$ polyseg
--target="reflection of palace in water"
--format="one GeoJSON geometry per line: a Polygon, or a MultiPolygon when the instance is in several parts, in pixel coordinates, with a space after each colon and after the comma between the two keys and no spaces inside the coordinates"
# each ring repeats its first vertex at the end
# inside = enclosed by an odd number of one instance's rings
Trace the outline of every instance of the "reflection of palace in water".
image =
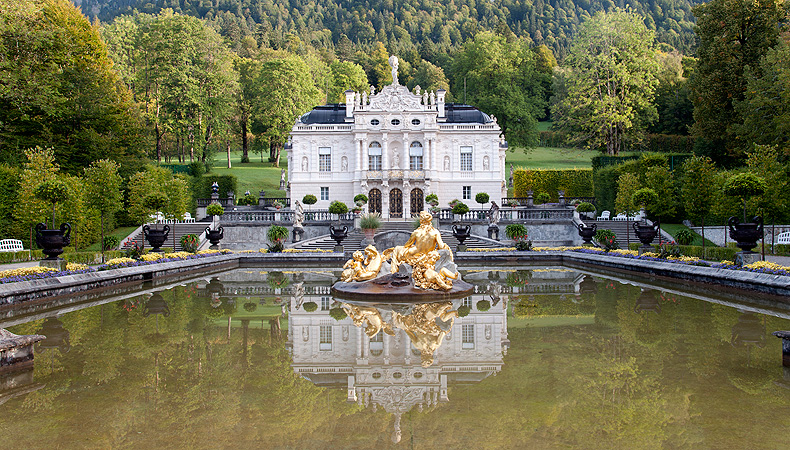
{"type": "MultiPolygon", "coordinates": [[[[356,326],[349,316],[337,321],[329,315],[331,310],[342,305],[328,295],[292,295],[288,324],[288,343],[292,351],[294,371],[318,386],[347,389],[347,400],[375,409],[380,407],[395,415],[395,440],[399,440],[400,416],[415,407],[419,409],[435,407],[438,403],[449,401],[448,385],[479,382],[500,371],[508,348],[506,306],[504,301],[489,294],[484,286],[480,293],[452,302],[452,311],[464,306],[471,308],[468,316],[451,319],[446,323],[449,329],[428,367],[423,367],[421,353],[412,343],[406,331],[392,326],[391,335],[381,331],[370,338],[364,328],[356,326]],[[300,306],[314,301],[319,308],[310,313],[300,306]],[[490,308],[484,311],[479,310],[477,303],[485,299],[490,308]]],[[[408,306],[380,305],[379,310],[384,321],[392,323],[397,310],[405,314],[408,306]]]]}

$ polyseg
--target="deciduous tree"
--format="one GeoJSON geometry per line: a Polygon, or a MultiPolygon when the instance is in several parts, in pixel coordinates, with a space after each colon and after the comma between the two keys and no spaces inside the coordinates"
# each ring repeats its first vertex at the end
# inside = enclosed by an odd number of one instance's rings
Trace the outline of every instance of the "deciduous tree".
{"type": "Polygon", "coordinates": [[[617,155],[626,141],[639,139],[646,127],[655,117],[655,108],[652,103],[657,85],[657,66],[654,47],[654,32],[648,29],[637,14],[617,9],[611,12],[600,12],[583,23],[565,63],[570,69],[566,79],[567,96],[554,106],[552,115],[558,128],[571,132],[575,137],[575,141],[589,148],[600,148],[610,155],[617,155]]]}

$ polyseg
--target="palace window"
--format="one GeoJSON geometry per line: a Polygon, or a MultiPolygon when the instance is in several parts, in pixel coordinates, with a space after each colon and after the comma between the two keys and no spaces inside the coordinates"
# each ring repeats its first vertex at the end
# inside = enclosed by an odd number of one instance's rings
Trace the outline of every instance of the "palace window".
{"type": "Polygon", "coordinates": [[[331,172],[331,147],[319,147],[319,172],[331,172]]]}
{"type": "Polygon", "coordinates": [[[319,329],[320,340],[319,349],[321,351],[332,351],[332,325],[321,325],[319,329]]]}
{"type": "Polygon", "coordinates": [[[320,187],[320,200],[329,200],[329,187],[320,187]]]}
{"type": "Polygon", "coordinates": [[[415,118],[416,119],[412,119],[411,124],[417,126],[415,125],[420,125],[421,121],[420,120],[415,118]]]}
{"type": "Polygon", "coordinates": [[[400,120],[398,119],[393,119],[392,118],[391,123],[393,126],[397,126],[400,125],[400,120]]]}
{"type": "Polygon", "coordinates": [[[460,152],[460,171],[473,171],[472,146],[464,146],[466,147],[461,147],[460,152]]]}
{"type": "Polygon", "coordinates": [[[372,119],[370,122],[371,125],[374,126],[378,126],[380,123],[381,122],[377,119],[372,119]]]}
{"type": "Polygon", "coordinates": [[[471,186],[463,186],[462,189],[462,199],[465,200],[471,200],[471,186]]]}
{"type": "Polygon", "coordinates": [[[410,170],[414,171],[418,171],[423,170],[423,147],[421,143],[415,141],[411,143],[409,151],[410,160],[409,161],[410,166],[410,170]]]}
{"type": "Polygon", "coordinates": [[[462,325],[462,349],[474,349],[475,347],[474,324],[468,324],[462,325]]]}
{"type": "Polygon", "coordinates": [[[382,148],[380,143],[376,142],[372,142],[369,146],[368,157],[368,170],[375,171],[382,171],[382,148]]]}

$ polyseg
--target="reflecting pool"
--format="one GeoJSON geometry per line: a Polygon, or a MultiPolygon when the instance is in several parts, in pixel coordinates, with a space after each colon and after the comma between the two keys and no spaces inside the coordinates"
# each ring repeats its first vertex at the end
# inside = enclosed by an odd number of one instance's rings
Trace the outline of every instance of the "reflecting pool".
{"type": "Polygon", "coordinates": [[[461,268],[462,278],[476,287],[473,296],[450,302],[375,304],[334,299],[329,291],[340,272],[320,269],[279,270],[242,268],[160,288],[147,287],[120,297],[41,308],[17,315],[5,313],[0,325],[17,334],[44,334],[48,338],[37,347],[33,371],[0,378],[0,427],[4,449],[248,449],[356,449],[379,448],[457,449],[608,448],[769,449],[786,448],[790,427],[790,371],[781,366],[781,342],[770,333],[790,329],[790,306],[757,297],[558,266],[511,268],[461,268]]]}

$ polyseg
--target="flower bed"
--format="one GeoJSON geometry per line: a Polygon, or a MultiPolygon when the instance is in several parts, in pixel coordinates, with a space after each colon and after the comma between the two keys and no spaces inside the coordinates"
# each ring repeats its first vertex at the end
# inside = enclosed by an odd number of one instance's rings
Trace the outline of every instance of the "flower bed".
{"type": "Polygon", "coordinates": [[[0,284],[56,277],[102,271],[126,267],[132,267],[176,261],[209,257],[214,255],[232,253],[230,250],[205,250],[195,254],[187,252],[177,252],[165,254],[149,253],[142,256],[140,260],[126,257],[114,258],[96,267],[90,267],[84,264],[67,263],[66,270],[60,271],[50,268],[40,266],[0,271],[0,284]]]}

